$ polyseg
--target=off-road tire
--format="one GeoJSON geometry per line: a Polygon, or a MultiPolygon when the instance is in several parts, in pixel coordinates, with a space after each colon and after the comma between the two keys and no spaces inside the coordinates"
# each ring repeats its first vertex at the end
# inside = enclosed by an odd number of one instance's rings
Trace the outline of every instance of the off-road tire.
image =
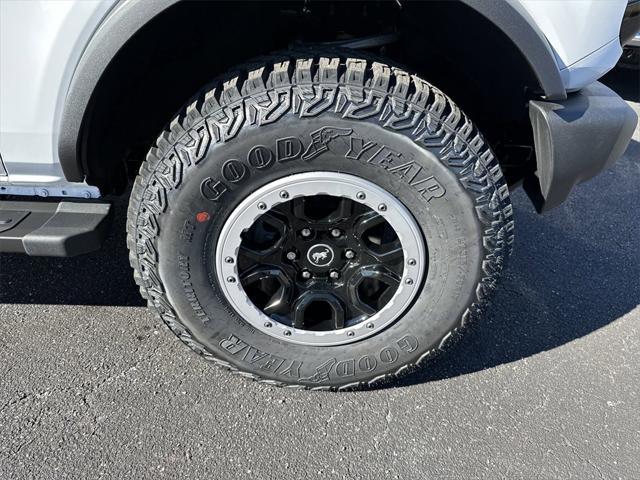
{"type": "Polygon", "coordinates": [[[444,348],[482,310],[510,253],[513,240],[512,210],[507,186],[495,156],[471,121],[444,93],[420,78],[394,67],[364,59],[315,56],[306,59],[278,57],[257,66],[241,67],[229,79],[201,92],[162,132],[141,167],[133,188],[128,212],[127,239],[135,279],[149,305],[184,343],[208,360],[241,375],[270,384],[320,389],[356,388],[387,380],[420,365],[444,348]],[[314,170],[340,171],[361,176],[392,191],[414,215],[420,227],[434,237],[426,243],[430,256],[436,252],[442,257],[421,288],[440,291],[437,295],[421,294],[406,314],[378,336],[347,345],[318,347],[288,344],[257,331],[239,317],[220,293],[210,260],[221,224],[232,207],[257,188],[283,176],[314,170]],[[249,146],[288,134],[302,138],[312,123],[313,128],[337,124],[353,127],[426,152],[410,159],[413,172],[399,167],[404,163],[336,158],[321,155],[309,162],[298,158],[256,166],[246,158],[249,146]],[[242,163],[240,181],[237,170],[226,180],[223,167],[231,158],[242,163]],[[435,178],[431,187],[422,182],[427,174],[435,178]]]}

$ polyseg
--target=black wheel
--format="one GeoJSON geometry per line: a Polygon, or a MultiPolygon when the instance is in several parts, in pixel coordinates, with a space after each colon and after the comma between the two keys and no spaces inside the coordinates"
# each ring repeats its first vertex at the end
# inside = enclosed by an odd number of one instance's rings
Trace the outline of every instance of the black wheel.
{"type": "Polygon", "coordinates": [[[129,211],[128,236],[132,265],[143,295],[180,339],[206,358],[246,376],[278,385],[298,385],[311,388],[351,388],[371,384],[409,370],[442,349],[482,307],[511,250],[513,227],[508,190],[495,157],[467,117],[439,90],[402,70],[368,60],[334,56],[270,60],[204,92],[174,120],[149,153],[134,184],[129,211]]]}

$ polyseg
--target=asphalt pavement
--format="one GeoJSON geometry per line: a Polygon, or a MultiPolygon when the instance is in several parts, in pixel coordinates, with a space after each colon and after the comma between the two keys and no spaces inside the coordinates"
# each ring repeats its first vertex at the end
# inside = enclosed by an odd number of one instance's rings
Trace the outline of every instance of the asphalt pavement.
{"type": "MultiPolygon", "coordinates": [[[[542,217],[536,214],[522,190],[513,194],[516,229],[515,253],[486,317],[448,353],[428,368],[384,389],[346,393],[317,393],[287,390],[253,383],[213,367],[189,351],[145,308],[132,280],[124,245],[123,228],[109,238],[104,250],[80,258],[58,259],[2,255],[0,261],[0,479],[14,480],[30,478],[193,478],[322,479],[531,478],[639,478],[640,466],[640,127],[623,158],[610,170],[576,189],[567,203],[542,217]]],[[[640,114],[638,72],[620,71],[606,77],[640,114]]],[[[119,206],[116,220],[122,227],[124,206],[119,206]]]]}

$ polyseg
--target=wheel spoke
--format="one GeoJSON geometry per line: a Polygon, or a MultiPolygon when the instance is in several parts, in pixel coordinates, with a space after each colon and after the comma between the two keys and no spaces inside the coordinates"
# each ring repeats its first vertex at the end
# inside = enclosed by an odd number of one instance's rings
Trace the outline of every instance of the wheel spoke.
{"type": "Polygon", "coordinates": [[[375,315],[377,312],[377,310],[369,305],[361,301],[357,294],[350,294],[349,296],[350,302],[349,307],[359,314],[355,316],[360,316],[369,317],[375,315]]]}
{"type": "Polygon", "coordinates": [[[376,226],[380,225],[386,222],[383,216],[374,211],[370,211],[363,214],[358,218],[354,224],[354,231],[356,235],[361,236],[369,229],[376,226]]]}
{"type": "Polygon", "coordinates": [[[277,229],[283,237],[287,235],[288,225],[286,221],[278,215],[271,211],[269,211],[262,215],[260,219],[265,223],[277,229]]]}
{"type": "Polygon", "coordinates": [[[257,251],[250,248],[244,245],[240,245],[240,255],[253,262],[253,265],[257,264],[264,263],[265,258],[269,255],[269,252],[263,251],[257,251]]]}
{"type": "Polygon", "coordinates": [[[343,220],[349,218],[353,210],[353,202],[349,199],[341,197],[333,197],[326,195],[318,195],[309,197],[297,198],[291,201],[291,212],[298,221],[302,220],[305,224],[324,225],[335,223],[343,220]]]}
{"type": "Polygon", "coordinates": [[[361,216],[356,222],[354,230],[357,236],[370,254],[380,263],[394,263],[403,258],[403,251],[401,243],[394,231],[386,221],[383,216],[375,212],[371,211],[361,216]]]}
{"type": "Polygon", "coordinates": [[[347,219],[351,217],[354,212],[354,207],[355,205],[353,201],[347,198],[342,197],[338,206],[337,211],[338,216],[334,221],[339,221],[347,219]]]}
{"type": "Polygon", "coordinates": [[[386,263],[393,263],[403,258],[403,251],[401,243],[398,241],[396,241],[386,245],[383,245],[379,252],[368,248],[370,254],[376,258],[379,262],[386,263]]]}
{"type": "Polygon", "coordinates": [[[242,246],[251,251],[267,254],[279,248],[286,237],[288,232],[287,222],[275,215],[271,212],[267,212],[259,217],[251,227],[242,233],[241,238],[243,239],[242,246]]]}
{"type": "Polygon", "coordinates": [[[285,314],[289,309],[290,302],[293,292],[293,285],[289,278],[283,270],[275,267],[258,267],[240,276],[241,282],[244,288],[253,294],[254,301],[262,311],[268,315],[279,314],[285,314]]]}
{"type": "Polygon", "coordinates": [[[291,295],[290,288],[283,286],[281,286],[272,296],[265,306],[263,310],[267,315],[280,314],[286,314],[290,307],[288,301],[291,295]]]}
{"type": "Polygon", "coordinates": [[[290,203],[290,211],[294,218],[298,220],[306,220],[305,211],[305,207],[304,198],[294,198],[290,203]]]}
{"type": "Polygon", "coordinates": [[[290,228],[288,220],[276,214],[272,210],[262,215],[259,219],[266,228],[271,230],[271,233],[277,232],[277,236],[270,249],[278,248],[282,242],[287,236],[290,228]]]}
{"type": "Polygon", "coordinates": [[[293,317],[292,325],[296,328],[302,328],[314,330],[323,327],[330,326],[330,329],[340,329],[345,327],[345,311],[340,301],[334,294],[327,292],[320,292],[306,291],[294,302],[293,317]]]}
{"type": "Polygon", "coordinates": [[[388,287],[382,292],[378,298],[378,304],[381,308],[387,304],[395,294],[400,281],[394,281],[392,286],[388,284],[389,289],[388,287]]]}
{"type": "Polygon", "coordinates": [[[386,267],[382,265],[376,265],[367,271],[367,275],[371,278],[378,280],[393,288],[397,288],[400,280],[397,274],[394,273],[386,267]]]}
{"type": "Polygon", "coordinates": [[[372,316],[384,306],[396,292],[400,279],[394,272],[382,265],[373,265],[361,269],[352,276],[348,283],[347,292],[350,307],[367,316],[372,316]]]}

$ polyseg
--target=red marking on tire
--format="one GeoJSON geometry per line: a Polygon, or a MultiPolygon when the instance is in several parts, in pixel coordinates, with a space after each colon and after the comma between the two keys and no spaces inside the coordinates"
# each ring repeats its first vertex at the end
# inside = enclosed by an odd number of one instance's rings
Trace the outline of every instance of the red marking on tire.
{"type": "Polygon", "coordinates": [[[199,223],[203,223],[209,220],[210,219],[210,215],[206,212],[203,211],[196,214],[196,219],[199,223]]]}

